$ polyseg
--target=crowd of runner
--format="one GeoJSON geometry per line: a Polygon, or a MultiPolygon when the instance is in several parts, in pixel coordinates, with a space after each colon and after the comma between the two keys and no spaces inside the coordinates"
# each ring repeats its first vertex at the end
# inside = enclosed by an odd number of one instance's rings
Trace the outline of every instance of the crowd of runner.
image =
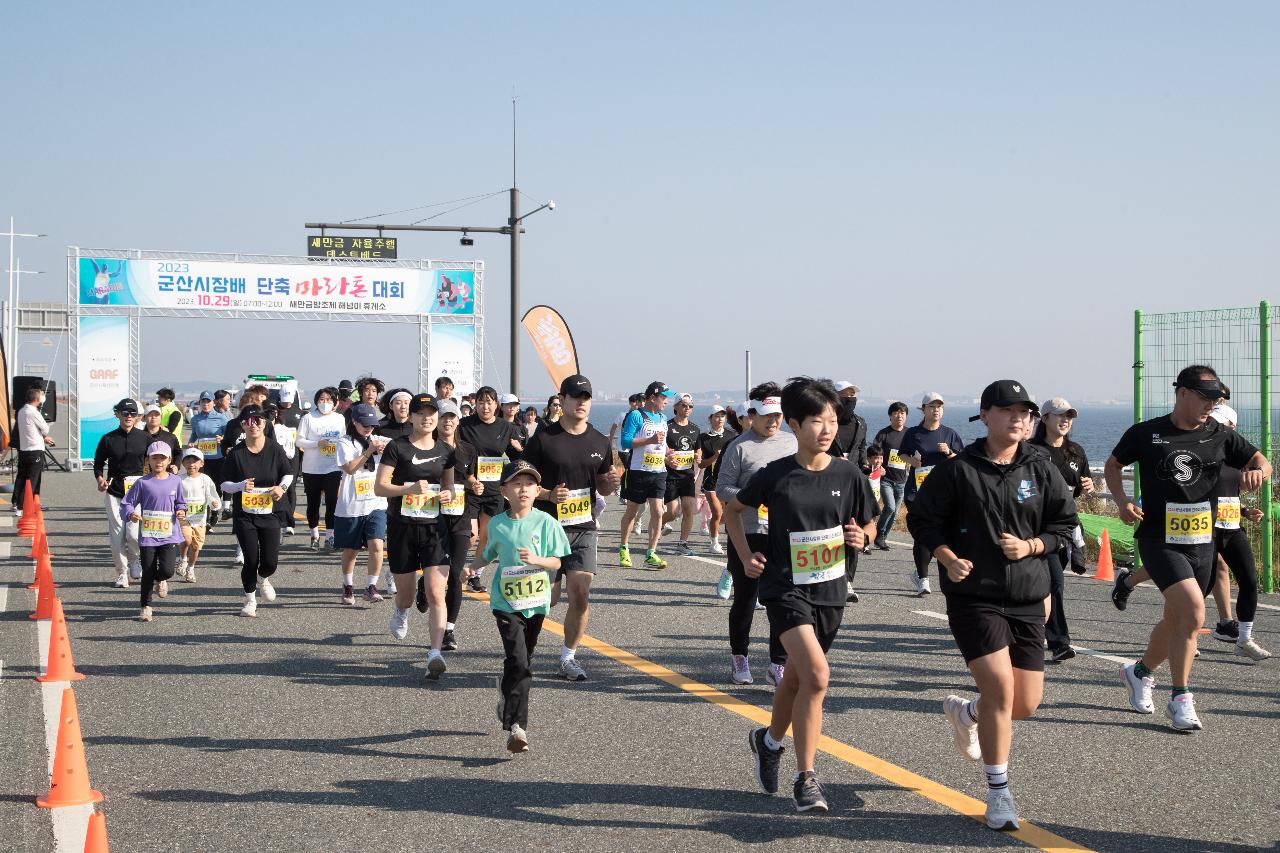
{"type": "MultiPolygon", "coordinates": [[[[923,395],[914,426],[907,403],[892,403],[887,426],[870,438],[853,383],[804,378],[758,385],[735,407],[712,406],[699,424],[693,400],[657,380],[638,393],[605,435],[590,425],[593,385],[579,374],[566,379],[541,413],[488,386],[460,399],[446,376],[429,392],[390,388],[372,376],[319,389],[304,413],[292,389],[203,392],[188,421],[165,388],[152,406],[125,398],[114,408],[120,427],[101,437],[92,468],[104,501],[116,587],[138,586],[144,623],[175,576],[192,584],[209,529],[228,524],[237,542],[245,618],[278,599],[272,583],[282,544],[305,519],[309,549],[338,553],[342,605],[390,600],[389,632],[406,641],[413,609],[426,615],[426,677],[438,681],[448,670],[444,653],[457,649],[463,592],[487,597],[505,653],[497,710],[508,750],[527,752],[531,661],[549,608],[568,598],[558,673],[570,682],[588,679],[576,652],[587,630],[602,514],[609,496],[621,493],[619,566],[663,570],[662,537],[672,535],[667,556],[695,554],[695,526],[724,567],[707,592],[728,600],[726,680],[751,685],[750,634],[757,612],[769,622],[766,680],[775,687],[771,722],[747,737],[760,788],[776,794],[787,734],[795,756],[794,801],[800,811],[829,809],[814,767],[832,648],[847,606],[860,600],[854,586],[859,557],[890,549],[889,536],[904,506],[915,570],[903,579],[920,597],[933,594],[929,568],[935,562],[951,631],[975,683],[976,695],[941,701],[959,753],[983,764],[990,828],[1017,829],[1020,820],[1009,786],[1012,721],[1032,716],[1042,699],[1046,658],[1063,662],[1074,655],[1062,597],[1065,571],[1085,572],[1084,542],[1074,499],[1097,491],[1084,450],[1069,437],[1078,412],[1061,397],[1038,405],[1020,382],[1000,379],[983,390],[978,413],[987,435],[967,445],[942,420],[946,403],[938,393],[923,395]],[[366,555],[363,584],[354,579],[360,552],[366,555]],[[305,517],[297,513],[298,480],[306,498],[305,517]]],[[[1173,411],[1129,428],[1106,461],[1104,479],[1125,523],[1133,523],[1142,569],[1120,571],[1111,598],[1123,610],[1135,584],[1150,580],[1161,591],[1165,608],[1141,659],[1118,674],[1131,709],[1152,715],[1157,672],[1167,663],[1169,724],[1180,731],[1201,729],[1189,678],[1210,591],[1222,617],[1213,634],[1254,663],[1270,656],[1254,638],[1258,578],[1242,522],[1261,518],[1240,500],[1272,475],[1268,459],[1237,432],[1228,389],[1209,366],[1192,365],[1178,374],[1173,411]],[[1123,469],[1137,462],[1141,504],[1127,497],[1123,469]],[[1240,590],[1233,616],[1229,572],[1240,590]]],[[[24,445],[45,440],[28,409],[41,403],[29,396],[18,422],[24,445]]]]}

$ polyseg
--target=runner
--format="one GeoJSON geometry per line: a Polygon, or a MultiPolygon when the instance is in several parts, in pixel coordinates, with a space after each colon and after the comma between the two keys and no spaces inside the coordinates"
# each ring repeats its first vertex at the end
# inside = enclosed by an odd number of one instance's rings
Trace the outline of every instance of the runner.
{"type": "Polygon", "coordinates": [[[171,472],[176,472],[177,468],[175,460],[180,457],[181,447],[176,437],[162,426],[163,415],[160,406],[151,403],[145,410],[143,431],[148,440],[148,446],[156,441],[163,441],[170,449],[170,462],[171,472]]]}
{"type": "Polygon", "coordinates": [[[335,411],[343,416],[353,403],[354,386],[350,380],[343,379],[338,383],[335,407],[335,411]]]}
{"type": "Polygon", "coordinates": [[[657,543],[661,535],[663,504],[666,492],[666,474],[670,453],[665,443],[667,421],[664,412],[669,399],[676,394],[662,382],[654,381],[645,390],[644,406],[628,413],[623,423],[620,438],[621,447],[632,454],[623,484],[622,496],[626,504],[621,524],[621,542],[619,552],[619,565],[624,568],[632,567],[628,544],[634,522],[644,507],[648,507],[651,527],[648,536],[648,545],[644,565],[656,569],[665,568],[667,564],[656,553],[657,543]]]}
{"type": "Polygon", "coordinates": [[[723,449],[738,435],[737,431],[726,426],[726,409],[722,406],[714,404],[708,416],[709,430],[700,434],[698,441],[699,459],[699,468],[703,471],[702,492],[706,498],[712,514],[708,522],[708,532],[711,552],[718,555],[725,553],[720,541],[720,524],[723,517],[723,505],[716,494],[717,476],[723,449]]]}
{"type": "Polygon", "coordinates": [[[1206,365],[1192,365],[1180,371],[1175,382],[1175,403],[1172,413],[1129,427],[1104,467],[1107,486],[1119,505],[1121,518],[1126,524],[1139,523],[1134,537],[1137,551],[1164,598],[1163,619],[1153,628],[1147,649],[1139,661],[1120,670],[1132,709],[1142,714],[1155,713],[1151,699],[1156,669],[1168,659],[1173,693],[1165,711],[1174,729],[1185,731],[1202,729],[1189,685],[1197,635],[1204,618],[1204,598],[1214,578],[1213,532],[1222,465],[1240,469],[1241,489],[1255,492],[1273,471],[1267,459],[1235,431],[1227,429],[1208,415],[1224,394],[1216,372],[1206,365]],[[1142,508],[1125,496],[1122,467],[1138,462],[1143,503],[1142,508]]]}
{"type": "Polygon", "coordinates": [[[448,669],[440,650],[446,623],[445,596],[449,570],[448,557],[439,522],[441,503],[453,502],[455,453],[452,448],[435,440],[433,433],[437,425],[439,404],[433,395],[419,392],[410,402],[411,435],[388,443],[377,468],[374,494],[388,499],[388,540],[391,572],[399,576],[390,627],[392,637],[400,641],[407,636],[409,615],[415,592],[414,573],[420,570],[425,574],[429,613],[429,648],[427,660],[428,677],[436,681],[448,669]]]}
{"type": "MultiPolygon", "coordinates": [[[[1078,413],[1065,398],[1052,398],[1041,409],[1041,418],[1035,429],[1031,444],[1045,451],[1063,478],[1072,501],[1081,496],[1092,494],[1094,490],[1088,459],[1083,447],[1068,437],[1078,413]]],[[[1064,571],[1069,566],[1079,574],[1084,574],[1083,563],[1075,539],[1079,535],[1078,529],[1073,532],[1072,541],[1060,549],[1051,551],[1046,555],[1051,578],[1051,604],[1046,630],[1047,647],[1052,661],[1061,662],[1076,656],[1072,646],[1064,608],[1064,571]]]]}
{"type": "MultiPolygon", "coordinates": [[[[778,766],[788,728],[793,728],[797,770],[792,790],[797,811],[828,811],[828,803],[815,771],[815,758],[822,727],[823,703],[829,680],[828,653],[841,623],[846,595],[845,564],[850,553],[874,535],[875,498],[868,481],[855,464],[829,453],[838,428],[839,398],[829,380],[792,379],[782,392],[781,406],[796,445],[796,454],[771,461],[727,502],[726,528],[746,577],[758,584],[760,598],[767,608],[771,635],[778,635],[790,661],[776,689],[769,726],[753,729],[748,740],[755,757],[756,780],[765,793],[774,794],[778,791],[778,766]],[[760,548],[751,545],[745,532],[742,512],[758,513],[760,507],[771,507],[771,523],[760,548]]],[[[767,398],[759,408],[765,420],[771,420],[772,398],[767,398]]]]}
{"type": "MultiPolygon", "coordinates": [[[[797,446],[795,434],[779,431],[782,419],[781,390],[776,383],[768,382],[753,388],[748,395],[752,402],[740,418],[750,417],[750,428],[726,447],[717,480],[717,494],[728,510],[730,502],[768,463],[795,455],[797,446]]],[[[761,607],[758,602],[759,574],[748,575],[737,548],[730,548],[727,557],[727,569],[731,576],[734,597],[729,614],[729,640],[731,655],[731,681],[736,684],[753,684],[749,656],[750,633],[755,610],[761,607]]],[[[768,504],[764,503],[757,512],[742,518],[748,553],[768,551],[768,504]]],[[[765,679],[776,687],[784,677],[787,653],[771,621],[769,636],[770,662],[765,679]]]]}
{"type": "Polygon", "coordinates": [[[387,534],[387,499],[374,494],[375,470],[387,440],[373,435],[380,418],[373,404],[362,402],[351,407],[348,412],[347,433],[337,442],[336,461],[342,474],[335,512],[335,544],[342,552],[341,570],[343,578],[342,605],[354,605],[354,573],[358,550],[368,550],[368,568],[364,597],[365,602],[375,603],[383,600],[377,586],[383,563],[387,534]]]}
{"type": "Polygon", "coordinates": [[[163,441],[155,441],[147,449],[149,471],[137,481],[120,502],[120,522],[140,525],[139,543],[141,554],[141,609],[137,621],[150,622],[153,618],[151,602],[153,592],[161,598],[167,597],[167,581],[174,576],[178,543],[184,541],[179,525],[185,514],[186,506],[183,487],[177,477],[170,477],[171,458],[169,445],[163,441]]]}
{"type": "Polygon", "coordinates": [[[191,418],[189,434],[190,445],[201,452],[203,463],[202,472],[209,477],[215,484],[220,482],[223,457],[221,442],[226,432],[228,420],[227,415],[215,408],[214,394],[208,391],[202,391],[199,398],[199,411],[191,418]]]}
{"type": "Polygon", "coordinates": [[[560,395],[567,406],[558,422],[539,428],[525,451],[524,460],[533,466],[541,482],[535,506],[559,523],[567,537],[568,549],[562,556],[553,586],[552,605],[558,603],[562,580],[567,582],[569,602],[564,622],[564,644],[561,651],[559,674],[569,681],[586,681],[587,675],[576,658],[576,651],[587,629],[590,611],[590,590],[597,567],[598,528],[594,507],[598,495],[611,495],[619,486],[619,476],[613,468],[608,439],[589,424],[593,390],[590,381],[583,375],[572,375],[561,382],[560,395]]]}
{"type": "Polygon", "coordinates": [[[524,409],[522,426],[526,435],[531,438],[539,427],[537,410],[532,405],[524,409]]]}
{"type": "Polygon", "coordinates": [[[412,428],[409,418],[409,404],[413,395],[407,388],[395,388],[384,396],[381,406],[384,416],[374,433],[391,441],[397,438],[410,434],[412,428]]]}
{"type": "Polygon", "coordinates": [[[221,389],[214,392],[214,410],[222,414],[230,420],[231,414],[231,392],[221,389]]]}
{"type": "MultiPolygon", "coordinates": [[[[301,479],[302,452],[296,448],[297,433],[303,414],[296,404],[297,387],[293,384],[288,384],[280,389],[276,424],[289,430],[289,439],[287,443],[282,442],[286,447],[287,453],[292,463],[294,478],[286,492],[285,500],[288,514],[287,523],[284,529],[285,535],[290,536],[295,534],[294,522],[296,517],[297,493],[298,484],[301,479]]],[[[276,429],[275,433],[279,436],[280,430],[276,429]]]]}
{"type": "Polygon", "coordinates": [[[117,577],[115,583],[116,588],[128,588],[130,577],[141,578],[141,567],[138,539],[139,529],[137,523],[124,521],[120,513],[120,504],[127,490],[142,476],[147,459],[148,439],[143,430],[135,429],[140,409],[134,400],[124,398],[117,403],[113,410],[120,425],[103,435],[95,450],[93,470],[99,492],[104,493],[104,504],[107,515],[109,541],[117,577]]]}
{"type": "MultiPolygon", "coordinates": [[[[475,513],[478,523],[477,551],[483,550],[489,519],[499,514],[503,507],[499,484],[504,459],[510,450],[522,451],[515,425],[497,416],[498,396],[497,391],[488,385],[477,389],[475,414],[462,417],[459,427],[459,439],[473,447],[477,455],[476,472],[467,482],[475,481],[483,484],[483,495],[474,497],[475,513]]],[[[485,592],[480,575],[473,575],[467,586],[473,592],[485,592]]]]}
{"type": "Polygon", "coordinates": [[[693,405],[690,395],[683,395],[674,404],[674,419],[667,423],[666,445],[670,452],[667,457],[665,497],[665,511],[662,518],[664,530],[679,514],[681,521],[680,537],[673,548],[673,553],[679,556],[692,556],[694,552],[689,541],[698,504],[695,473],[700,463],[698,445],[700,433],[696,425],[690,422],[693,405]]]}
{"type": "MultiPolygon", "coordinates": [[[[440,525],[448,556],[449,572],[445,595],[446,622],[441,647],[442,652],[456,650],[458,646],[455,633],[463,596],[464,577],[469,549],[477,539],[477,522],[474,511],[474,500],[484,494],[484,485],[475,479],[476,451],[471,445],[458,440],[458,428],[461,420],[459,409],[451,399],[439,400],[436,438],[454,451],[454,477],[455,487],[452,500],[441,506],[440,525]]],[[[420,574],[417,579],[416,606],[419,612],[425,613],[429,610],[424,575],[420,574]]]]}
{"type": "Polygon", "coordinates": [[[184,470],[181,479],[186,508],[186,513],[180,524],[184,542],[179,545],[180,554],[175,574],[188,583],[196,583],[195,569],[199,555],[206,541],[207,521],[210,512],[220,509],[221,503],[218,488],[210,477],[202,472],[204,464],[203,453],[197,447],[189,447],[184,450],[181,462],[184,470]]]}
{"type": "Polygon", "coordinates": [[[541,482],[538,470],[523,460],[506,463],[501,474],[501,490],[509,508],[491,520],[484,537],[487,544],[477,555],[473,569],[477,574],[482,565],[496,559],[500,565],[493,575],[489,600],[503,643],[505,655],[503,673],[498,682],[499,693],[498,716],[507,735],[506,746],[511,753],[528,752],[528,697],[532,679],[530,664],[543,621],[550,608],[550,580],[547,571],[559,572],[563,557],[570,555],[570,546],[565,534],[550,515],[533,507],[541,482]]]}
{"type": "MultiPolygon", "coordinates": [[[[526,447],[531,434],[526,428],[520,416],[520,400],[515,394],[502,394],[499,401],[501,417],[513,425],[516,432],[516,437],[522,447],[526,447]]],[[[511,460],[522,458],[522,452],[511,449],[506,453],[511,460]]]]}
{"type": "MultiPolygon", "coordinates": [[[[296,445],[297,430],[280,422],[280,411],[276,403],[266,403],[263,407],[265,422],[270,425],[269,438],[274,440],[284,450],[296,481],[299,463],[296,445]]],[[[291,481],[281,501],[286,526],[281,528],[281,540],[287,535],[292,535],[292,524],[296,514],[296,482],[291,481]]]]}
{"type": "Polygon", "coordinates": [[[26,485],[30,483],[33,497],[39,496],[46,448],[54,446],[54,440],[49,434],[50,429],[41,411],[46,395],[45,388],[34,386],[27,389],[25,403],[16,416],[18,443],[17,469],[12,496],[14,508],[18,517],[22,514],[26,485]]]}
{"type": "MultiPolygon", "coordinates": [[[[910,506],[917,491],[937,464],[960,453],[964,447],[963,441],[955,430],[941,424],[945,403],[941,395],[935,392],[924,394],[921,405],[922,419],[919,425],[908,428],[903,435],[899,455],[912,470],[904,491],[904,500],[910,506]]],[[[918,597],[931,594],[928,568],[932,558],[931,550],[915,542],[912,549],[916,570],[913,580],[918,597]]]]}
{"type": "Polygon", "coordinates": [[[874,442],[882,447],[886,455],[884,464],[885,470],[880,483],[881,512],[877,524],[877,533],[874,547],[883,551],[890,550],[888,536],[894,525],[903,499],[908,476],[908,466],[901,456],[902,441],[905,436],[905,424],[909,413],[908,406],[897,400],[888,407],[889,424],[875,435],[874,442]]]}
{"type": "Polygon", "coordinates": [[[307,520],[310,531],[310,547],[314,552],[320,549],[320,503],[323,496],[325,506],[326,548],[333,551],[337,497],[341,477],[336,458],[336,447],[338,439],[347,432],[345,417],[336,410],[336,405],[343,393],[338,389],[327,387],[316,391],[314,397],[315,407],[301,419],[297,435],[297,447],[304,452],[301,466],[304,490],[307,503],[307,520]]]}
{"type": "Polygon", "coordinates": [[[181,447],[184,437],[185,421],[182,411],[175,403],[176,395],[173,389],[168,387],[157,390],[157,402],[161,410],[161,426],[173,435],[181,447]]]}
{"type": "MultiPolygon", "coordinates": [[[[611,423],[609,435],[611,446],[616,455],[614,462],[615,466],[621,465],[622,475],[625,479],[625,472],[630,469],[631,459],[631,451],[621,446],[621,438],[622,426],[630,412],[644,407],[644,394],[636,393],[629,396],[629,409],[619,413],[611,423]]],[[[632,530],[634,535],[643,535],[643,513],[638,513],[632,530]]]]}
{"type": "Polygon", "coordinates": [[[868,429],[865,419],[856,413],[857,399],[859,388],[851,382],[843,380],[834,383],[834,387],[840,396],[839,427],[836,437],[831,446],[831,455],[846,459],[865,471],[868,429]]]}
{"type": "Polygon", "coordinates": [[[1026,444],[1038,408],[1023,385],[1011,379],[988,384],[981,395],[980,416],[988,431],[955,458],[938,463],[914,498],[906,520],[913,538],[938,560],[950,629],[978,688],[979,698],[968,701],[951,694],[942,702],[944,714],[953,727],[956,747],[966,758],[983,761],[988,788],[985,824],[995,830],[1017,830],[1021,824],[1007,779],[1013,720],[1027,719],[1041,703],[1044,677],[1045,602],[1051,587],[1046,555],[1067,545],[1078,520],[1063,479],[1044,451],[1026,444]]]}
{"type": "Polygon", "coordinates": [[[453,381],[447,376],[442,375],[435,380],[434,385],[436,399],[442,401],[447,399],[452,400],[456,403],[458,402],[454,397],[455,386],[453,381]]]}
{"type": "Polygon", "coordinates": [[[540,420],[540,427],[548,426],[559,421],[563,411],[562,400],[560,396],[554,395],[549,398],[540,420]]]}
{"type": "Polygon", "coordinates": [[[277,569],[281,527],[286,523],[281,500],[293,477],[291,465],[280,445],[266,438],[266,422],[262,408],[252,404],[242,410],[238,419],[243,430],[244,440],[228,452],[224,465],[221,492],[232,495],[233,511],[233,528],[243,556],[241,577],[244,600],[240,615],[253,618],[257,612],[257,591],[267,603],[276,601],[276,592],[269,579],[277,569]]]}

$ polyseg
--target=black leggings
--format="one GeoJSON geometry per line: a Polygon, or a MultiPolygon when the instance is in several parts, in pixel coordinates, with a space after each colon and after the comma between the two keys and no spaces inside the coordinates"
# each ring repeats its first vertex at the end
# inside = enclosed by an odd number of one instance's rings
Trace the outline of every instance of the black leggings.
{"type": "Polygon", "coordinates": [[[1068,648],[1071,643],[1064,607],[1064,566],[1069,565],[1070,559],[1069,549],[1062,548],[1047,553],[1046,558],[1050,579],[1051,610],[1046,625],[1046,639],[1050,652],[1068,648]]]}
{"type": "Polygon", "coordinates": [[[325,527],[331,535],[335,528],[335,516],[337,499],[341,481],[341,470],[324,474],[302,474],[305,495],[307,503],[307,516],[308,526],[313,529],[319,526],[321,494],[323,494],[325,505],[325,527]]]}
{"type": "Polygon", "coordinates": [[[470,521],[464,518],[453,531],[447,535],[447,544],[449,556],[449,573],[446,591],[446,623],[456,623],[460,610],[463,594],[463,584],[461,576],[466,563],[470,545],[470,521]]]}
{"type": "Polygon", "coordinates": [[[159,581],[166,581],[172,578],[175,572],[177,548],[176,543],[160,546],[145,546],[140,548],[140,555],[142,574],[140,587],[142,608],[150,605],[154,585],[159,581]]]}
{"type": "Polygon", "coordinates": [[[242,517],[236,517],[233,521],[233,530],[243,553],[244,563],[241,569],[242,588],[245,593],[255,592],[259,577],[266,578],[274,574],[277,568],[280,542],[280,526],[276,524],[259,527],[254,522],[242,517]]]}
{"type": "MultiPolygon", "coordinates": [[[[748,577],[734,547],[728,549],[728,570],[733,578],[734,590],[729,615],[729,638],[732,655],[748,655],[751,629],[758,595],[759,579],[748,577]]],[[[787,654],[770,622],[769,639],[770,661],[776,664],[786,664],[787,654]]],[[[768,551],[768,537],[764,534],[747,534],[746,539],[751,550],[763,553],[768,551]]]]}
{"type": "Polygon", "coordinates": [[[920,578],[928,578],[929,574],[929,566],[932,559],[932,554],[926,546],[917,542],[912,545],[913,556],[915,563],[917,576],[920,578]]]}
{"type": "Polygon", "coordinates": [[[1238,621],[1251,622],[1255,620],[1258,598],[1258,588],[1256,566],[1246,533],[1243,529],[1217,531],[1215,538],[1216,553],[1223,558],[1239,586],[1236,611],[1238,621]]]}

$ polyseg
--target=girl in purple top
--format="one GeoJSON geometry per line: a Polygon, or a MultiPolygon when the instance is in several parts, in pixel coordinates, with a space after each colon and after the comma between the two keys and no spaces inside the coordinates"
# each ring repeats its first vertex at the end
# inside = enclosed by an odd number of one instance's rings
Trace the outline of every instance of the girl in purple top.
{"type": "Polygon", "coordinates": [[[121,521],[139,523],[139,540],[142,567],[141,592],[141,610],[137,621],[148,622],[152,620],[151,596],[154,588],[160,598],[167,597],[167,580],[174,575],[178,545],[184,542],[180,521],[185,518],[186,503],[180,478],[168,472],[171,450],[166,442],[156,441],[147,450],[150,473],[138,480],[127,492],[120,505],[121,521]]]}

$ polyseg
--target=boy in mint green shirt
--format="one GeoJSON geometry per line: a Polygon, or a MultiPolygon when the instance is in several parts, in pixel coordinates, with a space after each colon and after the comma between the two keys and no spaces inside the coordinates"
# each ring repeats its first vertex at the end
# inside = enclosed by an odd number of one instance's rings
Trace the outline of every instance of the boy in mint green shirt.
{"type": "Polygon", "coordinates": [[[486,547],[471,569],[476,574],[489,562],[498,559],[498,570],[492,573],[490,603],[503,643],[506,657],[499,688],[502,697],[498,707],[498,715],[507,734],[507,749],[514,753],[528,751],[528,695],[532,680],[531,659],[545,617],[551,606],[552,575],[560,568],[560,558],[570,554],[570,545],[561,525],[550,515],[532,506],[540,490],[540,473],[527,462],[520,460],[505,464],[501,477],[501,491],[509,505],[508,510],[489,519],[486,547]]]}

